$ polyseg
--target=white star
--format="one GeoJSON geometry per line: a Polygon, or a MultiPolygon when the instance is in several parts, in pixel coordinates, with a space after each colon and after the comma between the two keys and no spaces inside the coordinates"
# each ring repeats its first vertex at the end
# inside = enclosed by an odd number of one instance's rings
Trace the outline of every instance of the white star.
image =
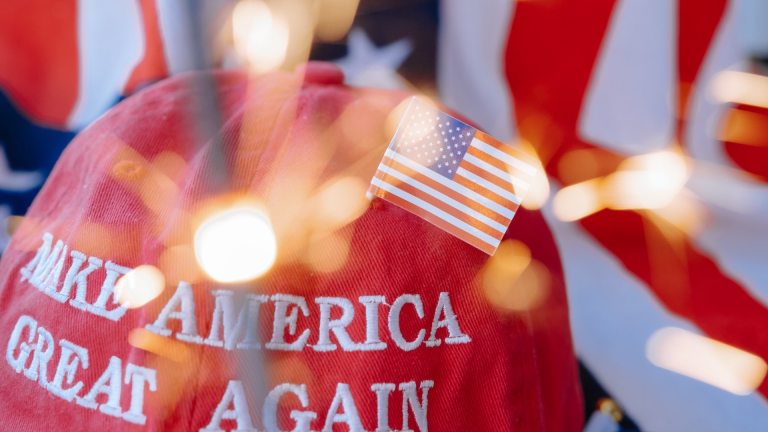
{"type": "Polygon", "coordinates": [[[347,38],[348,55],[334,62],[344,71],[347,83],[355,86],[384,88],[389,89],[406,89],[406,82],[396,71],[412,51],[412,42],[408,39],[402,39],[382,47],[377,47],[362,29],[356,27],[351,30],[347,38]]]}

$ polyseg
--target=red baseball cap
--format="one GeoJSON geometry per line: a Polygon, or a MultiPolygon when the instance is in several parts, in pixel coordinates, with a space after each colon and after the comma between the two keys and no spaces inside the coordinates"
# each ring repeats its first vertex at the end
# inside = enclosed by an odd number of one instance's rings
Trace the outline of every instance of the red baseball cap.
{"type": "MultiPolygon", "coordinates": [[[[125,100],[76,137],[64,153],[3,256],[0,266],[0,334],[7,352],[0,374],[5,392],[0,401],[1,430],[103,430],[544,431],[581,430],[582,414],[561,266],[552,236],[540,213],[520,209],[493,258],[400,208],[377,198],[369,202],[364,193],[391,136],[405,93],[349,88],[333,65],[311,64],[296,73],[273,73],[254,77],[238,72],[193,73],[170,78],[125,100]],[[261,216],[274,235],[275,263],[259,279],[236,283],[205,268],[199,247],[201,227],[215,215],[227,215],[230,208],[261,216]],[[195,95],[203,81],[210,80],[218,100],[216,116],[199,108],[195,95]],[[157,283],[141,277],[121,287],[122,281],[147,269],[157,283]],[[136,294],[145,301],[124,300],[136,294]]],[[[251,254],[254,245],[239,241],[239,224],[227,218],[219,227],[237,234],[208,256],[224,267],[251,254]]],[[[257,248],[271,246],[262,238],[257,248]]]]}

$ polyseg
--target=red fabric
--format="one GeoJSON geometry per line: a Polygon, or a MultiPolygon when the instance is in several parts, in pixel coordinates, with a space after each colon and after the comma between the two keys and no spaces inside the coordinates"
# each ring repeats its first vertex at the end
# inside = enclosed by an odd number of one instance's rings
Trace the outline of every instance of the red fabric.
{"type": "MultiPolygon", "coordinates": [[[[579,133],[578,124],[582,106],[609,23],[617,2],[610,0],[594,2],[553,0],[546,2],[523,2],[517,6],[506,49],[506,70],[521,135],[536,145],[550,176],[565,186],[588,178],[566,179],[557,168],[563,156],[574,150],[590,149],[601,162],[600,172],[591,173],[594,178],[612,173],[624,156],[584,139],[579,133]],[[562,50],[563,41],[568,41],[568,50],[562,50]]],[[[765,337],[756,336],[753,329],[766,321],[765,308],[746,287],[718,265],[715,257],[697,247],[687,233],[674,228],[675,236],[661,236],[652,220],[643,212],[603,210],[578,221],[582,228],[621,262],[624,267],[647,286],[666,308],[688,320],[714,338],[766,358],[768,354],[768,342],[765,337]],[[656,269],[649,262],[658,256],[668,257],[656,262],[656,269]]],[[[683,131],[687,125],[691,86],[699,76],[705,56],[722,21],[726,1],[702,2],[681,0],[679,4],[677,46],[679,109],[678,130],[682,151],[686,148],[683,131]],[[688,13],[694,7],[697,13],[688,13]]],[[[761,139],[759,114],[742,123],[740,133],[745,130],[757,147],[748,149],[743,145],[726,142],[723,149],[737,166],[759,179],[765,175],[767,153],[758,149],[761,139]]],[[[725,120],[726,133],[738,110],[734,109],[725,120]]],[[[763,381],[758,390],[768,396],[768,381],[763,381]]]]}
{"type": "Polygon", "coordinates": [[[37,1],[16,2],[12,1],[3,2],[0,6],[0,26],[3,30],[0,34],[0,87],[27,113],[40,122],[58,125],[65,123],[76,101],[78,92],[77,31],[77,9],[75,0],[57,2],[37,1]],[[51,29],[55,29],[56,35],[51,37],[51,29]]]}
{"type": "MultiPolygon", "coordinates": [[[[112,357],[157,370],[157,391],[145,391],[146,430],[198,430],[208,425],[230,379],[244,382],[253,425],[260,431],[263,394],[281,383],[307,384],[309,406],[303,409],[294,395],[281,397],[278,416],[281,429],[292,429],[291,410],[310,410],[318,413],[311,430],[321,430],[338,383],[349,383],[365,431],[377,428],[376,397],[371,384],[435,381],[428,394],[428,426],[432,431],[574,431],[582,428],[581,403],[570,336],[562,270],[551,234],[539,212],[519,211],[506,236],[523,242],[548,272],[549,288],[543,303],[526,312],[504,312],[489,305],[477,278],[489,256],[395,206],[376,199],[361,216],[336,232],[351,239],[347,262],[331,273],[316,272],[300,260],[283,257],[259,283],[259,292],[291,294],[307,298],[309,317],[299,316],[297,330],[311,329],[308,345],[301,351],[236,351],[180,341],[171,334],[162,345],[175,354],[162,357],[130,345],[129,332],[152,323],[177,287],[169,284],[161,296],[114,322],[58,302],[21,279],[20,271],[33,257],[44,231],[75,249],[129,267],[158,263],[166,248],[191,242],[190,217],[218,196],[209,181],[213,140],[197,138],[190,88],[201,76],[212,76],[221,103],[224,158],[236,190],[261,200],[272,215],[280,211],[278,191],[295,178],[310,178],[315,186],[337,173],[353,170],[370,179],[388,138],[387,115],[405,95],[348,88],[340,84],[341,75],[327,66],[308,66],[302,74],[273,74],[251,79],[236,72],[177,76],[129,98],[78,136],[64,154],[4,256],[0,268],[0,336],[6,345],[21,314],[31,316],[58,341],[63,338],[88,349],[90,366],[77,371],[75,380],[84,382],[80,397],[91,387],[112,357]],[[379,331],[386,350],[345,352],[333,334],[338,350],[319,353],[310,347],[317,342],[319,309],[314,300],[320,296],[348,298],[355,306],[355,318],[347,329],[354,342],[365,340],[364,310],[357,297],[365,295],[386,296],[386,304],[379,308],[379,331]],[[425,318],[418,319],[411,304],[404,307],[400,321],[405,339],[413,339],[421,328],[428,334],[440,292],[448,293],[462,330],[472,342],[402,350],[393,343],[386,323],[390,306],[401,294],[417,294],[422,298],[425,318]],[[141,188],[142,181],[161,171],[178,191],[156,204],[163,187],[141,188]],[[175,176],[158,168],[159,154],[174,154],[185,163],[175,176]],[[365,112],[351,132],[342,120],[346,114],[365,112]],[[266,360],[266,382],[259,383],[258,357],[266,360]],[[331,162],[318,168],[312,163],[324,157],[331,162]]],[[[62,400],[11,367],[8,358],[0,368],[0,379],[7,390],[0,402],[0,430],[46,430],[74,424],[78,430],[140,430],[144,427],[62,400]]],[[[214,304],[211,289],[230,288],[201,278],[193,283],[198,333],[208,336],[214,304]]],[[[395,389],[389,397],[389,426],[401,429],[401,392],[395,389]]],[[[271,302],[261,306],[262,343],[269,341],[274,308],[271,302]]],[[[88,302],[94,301],[105,272],[101,269],[90,275],[88,302]]],[[[129,410],[131,386],[122,384],[121,411],[129,410]]],[[[60,352],[58,345],[47,369],[51,380],[60,352]]],[[[322,256],[335,253],[333,244],[320,247],[322,256]]],[[[224,430],[235,430],[235,420],[223,420],[224,430]]],[[[169,328],[179,333],[179,320],[169,320],[169,328]]],[[[419,430],[410,411],[410,429],[419,430]]],[[[447,329],[441,328],[436,335],[444,339],[447,329]]],[[[348,430],[338,423],[332,430],[348,430]]],[[[12,358],[19,350],[11,346],[12,358]]]]}

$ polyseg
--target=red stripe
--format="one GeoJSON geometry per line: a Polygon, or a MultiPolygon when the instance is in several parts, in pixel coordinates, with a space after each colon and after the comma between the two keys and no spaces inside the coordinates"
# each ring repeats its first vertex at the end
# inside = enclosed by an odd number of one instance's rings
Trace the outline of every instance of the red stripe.
{"type": "Polygon", "coordinates": [[[144,46],[144,56],[136,66],[130,76],[124,87],[124,93],[129,94],[139,86],[162,78],[168,76],[167,66],[165,61],[163,41],[160,32],[156,4],[155,0],[140,0],[139,4],[141,9],[142,15],[144,46]]]}
{"type": "MultiPolygon", "coordinates": [[[[497,176],[474,164],[463,159],[459,166],[472,173],[501,188],[517,196],[515,186],[511,183],[502,179],[497,176]]],[[[461,177],[458,174],[455,178],[461,177]]]]}
{"type": "Polygon", "coordinates": [[[515,204],[515,203],[480,185],[460,175],[455,175],[453,181],[477,193],[495,201],[498,202],[502,200],[508,203],[505,207],[514,212],[519,208],[519,204],[515,204]]]}
{"type": "MultiPolygon", "coordinates": [[[[692,321],[711,337],[746,350],[768,360],[768,332],[754,330],[768,328],[768,312],[764,306],[734,280],[722,272],[714,260],[698,251],[682,231],[673,237],[663,234],[675,228],[666,227],[663,233],[655,223],[635,212],[602,211],[585,219],[580,222],[596,240],[616,256],[629,271],[646,283],[660,301],[671,311],[692,321]]],[[[768,389],[768,382],[763,382],[759,389],[764,395],[768,389]]]]}
{"type": "MultiPolygon", "coordinates": [[[[431,187],[482,214],[502,224],[507,225],[511,220],[460,193],[441,184],[415,171],[404,165],[397,162],[390,158],[385,157],[384,162],[389,167],[402,173],[427,186],[431,187]]],[[[489,199],[506,208],[517,208],[513,202],[497,196],[498,200],[485,196],[489,199]]]]}
{"type": "Polygon", "coordinates": [[[475,138],[529,165],[534,166],[538,165],[536,159],[519,149],[503,142],[481,131],[476,131],[475,138]]]}
{"type": "Polygon", "coordinates": [[[0,87],[24,113],[47,125],[65,126],[79,94],[78,30],[77,4],[75,0],[50,1],[46,0],[3,0],[0,16],[0,81],[0,87]]]}
{"type": "Polygon", "coordinates": [[[470,146],[467,151],[467,153],[472,155],[493,166],[504,172],[510,172],[514,169],[502,161],[477,148],[470,146]]]}
{"type": "MultiPolygon", "coordinates": [[[[615,2],[611,0],[593,1],[587,9],[582,2],[559,2],[557,7],[544,6],[544,2],[521,2],[517,5],[506,53],[506,71],[520,135],[537,146],[537,152],[543,156],[549,175],[562,182],[557,167],[563,155],[577,149],[594,149],[610,157],[621,156],[583,140],[578,132],[578,121],[582,104],[615,2]],[[569,40],[568,49],[562,49],[565,40],[569,40]]],[[[754,298],[745,288],[721,271],[714,259],[698,249],[683,232],[674,244],[664,237],[651,220],[633,212],[602,211],[580,222],[589,234],[615,255],[632,274],[643,280],[666,308],[691,321],[713,338],[740,347],[768,360],[768,333],[756,330],[768,325],[768,317],[765,306],[754,298]]],[[[695,58],[703,54],[702,47],[709,48],[713,26],[718,26],[720,19],[707,19],[704,32],[681,29],[686,38],[697,33],[698,42],[684,41],[679,45],[681,50],[693,50],[695,58]]],[[[690,25],[697,15],[722,15],[722,2],[694,2],[690,0],[684,8],[697,8],[685,25],[690,25]]],[[[694,83],[702,59],[695,59],[681,67],[680,75],[694,83]]],[[[768,383],[763,382],[758,390],[768,397],[768,383]]],[[[685,101],[687,89],[684,82],[680,91],[685,101]]],[[[687,56],[687,52],[680,51],[680,58],[687,56]]]]}
{"type": "Polygon", "coordinates": [[[474,236],[456,227],[433,214],[398,197],[381,189],[378,189],[377,196],[396,205],[436,226],[446,232],[466,242],[488,254],[491,255],[495,252],[496,248],[488,244],[474,236]]]}
{"type": "Polygon", "coordinates": [[[499,239],[504,235],[504,232],[500,232],[484,223],[430,195],[387,174],[380,172],[375,177],[382,181],[396,187],[434,206],[486,234],[492,237],[499,239]]]}

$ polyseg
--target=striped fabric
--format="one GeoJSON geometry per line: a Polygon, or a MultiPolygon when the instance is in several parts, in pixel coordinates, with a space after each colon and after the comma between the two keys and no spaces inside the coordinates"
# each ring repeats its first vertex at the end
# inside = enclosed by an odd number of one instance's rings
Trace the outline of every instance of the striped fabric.
{"type": "Polygon", "coordinates": [[[750,114],[768,116],[766,107],[728,105],[712,96],[715,83],[723,70],[747,68],[748,53],[742,45],[745,23],[740,21],[747,1],[650,0],[485,1],[482,8],[462,0],[442,0],[439,78],[441,99],[504,140],[528,140],[542,158],[556,196],[557,187],[610,174],[624,157],[671,149],[684,153],[691,167],[690,178],[679,198],[691,199],[700,222],[673,226],[661,223],[651,211],[603,210],[574,222],[560,221],[552,212],[551,200],[542,208],[557,241],[565,273],[576,354],[642,431],[666,432],[691,431],[704,432],[768,430],[768,378],[749,395],[737,395],[654,365],[647,357],[646,346],[659,330],[674,326],[743,349],[768,361],[768,333],[755,330],[768,327],[768,251],[764,233],[768,231],[768,147],[759,122],[749,122],[750,142],[735,143],[722,127],[748,109],[750,114]]]}
{"type": "Polygon", "coordinates": [[[393,203],[417,215],[453,235],[489,254],[493,254],[520,204],[523,195],[529,187],[535,168],[525,161],[527,157],[519,151],[432,107],[413,98],[410,103],[371,183],[370,193],[393,203]]]}

